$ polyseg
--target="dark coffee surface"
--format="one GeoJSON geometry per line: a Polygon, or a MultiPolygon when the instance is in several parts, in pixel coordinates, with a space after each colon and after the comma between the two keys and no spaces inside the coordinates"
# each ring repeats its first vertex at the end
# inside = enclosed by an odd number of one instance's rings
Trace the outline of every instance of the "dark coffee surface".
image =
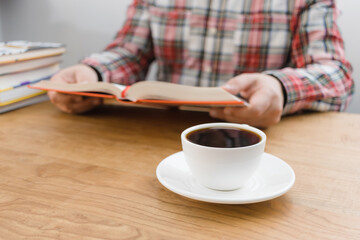
{"type": "Polygon", "coordinates": [[[187,134],[187,138],[190,142],[201,145],[210,147],[227,148],[244,147],[256,144],[256,143],[260,142],[261,138],[258,134],[247,130],[234,128],[206,128],[202,129],[196,130],[187,134]]]}

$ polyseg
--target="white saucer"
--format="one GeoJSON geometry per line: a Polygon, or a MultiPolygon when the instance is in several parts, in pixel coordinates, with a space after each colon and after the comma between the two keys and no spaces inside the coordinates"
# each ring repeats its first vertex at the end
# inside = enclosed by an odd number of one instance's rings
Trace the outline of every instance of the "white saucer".
{"type": "Polygon", "coordinates": [[[241,204],[254,203],[269,200],[280,196],[288,191],[293,185],[295,181],[295,175],[293,169],[286,163],[282,160],[268,153],[264,153],[264,154],[259,167],[255,174],[242,188],[231,191],[219,191],[210,189],[203,186],[192,176],[184,158],[183,152],[178,152],[166,158],[158,165],[156,173],[158,179],[162,185],[171,191],[188,198],[207,202],[227,204],[241,204]]]}

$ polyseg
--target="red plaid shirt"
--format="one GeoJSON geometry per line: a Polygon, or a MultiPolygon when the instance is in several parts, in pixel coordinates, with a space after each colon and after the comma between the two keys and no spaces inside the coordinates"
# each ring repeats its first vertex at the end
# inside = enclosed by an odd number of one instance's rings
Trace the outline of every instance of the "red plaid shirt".
{"type": "Polygon", "coordinates": [[[284,114],[306,109],[325,111],[331,110],[338,111],[344,110],[348,104],[353,92],[353,81],[351,75],[351,66],[345,58],[343,43],[336,21],[338,14],[334,0],[220,0],[135,0],[128,9],[126,22],[114,41],[102,52],[86,58],[82,62],[92,66],[99,71],[104,81],[128,84],[144,80],[151,63],[156,60],[158,67],[157,80],[197,86],[216,86],[225,84],[231,77],[244,73],[256,73],[261,72],[278,78],[284,86],[286,102],[284,110],[284,114]]]}

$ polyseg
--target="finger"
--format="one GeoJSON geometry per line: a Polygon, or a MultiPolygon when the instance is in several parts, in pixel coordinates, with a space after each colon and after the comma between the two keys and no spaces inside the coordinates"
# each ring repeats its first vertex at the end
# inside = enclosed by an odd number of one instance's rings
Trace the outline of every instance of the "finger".
{"type": "Polygon", "coordinates": [[[269,119],[272,120],[271,112],[272,107],[271,101],[268,101],[269,98],[266,97],[266,93],[260,92],[255,93],[250,100],[250,103],[248,107],[227,107],[223,109],[211,109],[210,114],[213,117],[225,120],[226,121],[240,123],[244,123],[256,126],[263,126],[268,125],[269,119]]]}
{"type": "Polygon", "coordinates": [[[100,104],[101,102],[102,101],[96,98],[86,98],[82,96],[64,94],[56,92],[49,92],[48,94],[50,99],[52,103],[58,107],[61,110],[67,113],[81,113],[91,109],[91,108],[96,106],[100,104]],[[93,100],[96,99],[98,100],[93,100]]]}
{"type": "Polygon", "coordinates": [[[249,98],[254,91],[257,85],[257,75],[259,74],[242,74],[229,80],[223,87],[226,90],[235,95],[235,94],[239,94],[244,98],[249,98]]]}
{"type": "Polygon", "coordinates": [[[209,113],[211,117],[216,118],[223,119],[223,112],[224,108],[218,107],[214,107],[210,109],[209,113]]]}
{"type": "MultiPolygon", "coordinates": [[[[245,124],[248,124],[252,126],[259,127],[267,127],[277,122],[274,121],[268,121],[267,118],[249,118],[245,116],[247,115],[241,115],[244,117],[239,117],[239,115],[234,116],[236,115],[226,113],[223,111],[217,111],[216,115],[214,117],[213,113],[211,116],[216,118],[224,120],[230,122],[245,124]]],[[[240,109],[236,109],[239,110],[240,112],[240,109]]]]}
{"type": "Polygon", "coordinates": [[[68,72],[67,74],[67,70],[61,70],[61,71],[53,75],[50,80],[51,82],[64,83],[69,83],[67,84],[75,83],[76,80],[70,74],[70,77],[68,72]]]}
{"type": "Polygon", "coordinates": [[[65,105],[69,105],[75,103],[83,101],[83,97],[82,96],[65,94],[57,92],[50,91],[49,90],[48,95],[52,103],[56,105],[61,104],[65,105]]]}
{"type": "Polygon", "coordinates": [[[262,92],[264,91],[260,91],[255,93],[254,93],[249,100],[249,106],[240,108],[238,107],[226,107],[224,110],[225,117],[243,119],[254,119],[259,118],[264,115],[265,112],[267,111],[271,104],[268,97],[262,92]]]}
{"type": "Polygon", "coordinates": [[[245,109],[240,109],[232,108],[230,113],[225,108],[222,118],[227,121],[241,123],[245,123],[253,126],[260,127],[268,127],[277,123],[280,121],[282,114],[282,108],[276,106],[272,104],[270,104],[268,108],[262,114],[257,117],[256,114],[252,115],[245,109]]]}
{"type": "Polygon", "coordinates": [[[258,91],[251,95],[251,96],[249,100],[249,106],[242,109],[244,110],[240,112],[246,115],[251,118],[258,118],[262,116],[270,107],[272,103],[270,100],[272,99],[266,91],[258,91]]]}
{"type": "Polygon", "coordinates": [[[209,111],[211,117],[223,120],[230,122],[239,123],[244,123],[249,124],[249,120],[252,120],[245,117],[241,117],[243,116],[247,116],[243,114],[237,114],[236,118],[235,115],[230,112],[236,109],[236,111],[241,111],[243,110],[239,107],[234,107],[229,111],[230,110],[225,111],[225,107],[224,109],[216,108],[211,109],[210,112],[209,111]]]}
{"type": "Polygon", "coordinates": [[[67,106],[67,109],[69,113],[83,113],[88,111],[102,104],[102,99],[98,98],[84,98],[83,101],[71,104],[72,105],[67,106]]]}

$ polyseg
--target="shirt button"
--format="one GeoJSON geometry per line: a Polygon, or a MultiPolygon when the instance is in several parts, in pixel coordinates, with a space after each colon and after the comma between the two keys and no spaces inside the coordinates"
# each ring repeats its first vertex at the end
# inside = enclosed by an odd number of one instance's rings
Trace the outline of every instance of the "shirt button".
{"type": "Polygon", "coordinates": [[[217,33],[217,29],[218,28],[212,27],[208,29],[209,33],[212,35],[218,34],[217,33]]]}

